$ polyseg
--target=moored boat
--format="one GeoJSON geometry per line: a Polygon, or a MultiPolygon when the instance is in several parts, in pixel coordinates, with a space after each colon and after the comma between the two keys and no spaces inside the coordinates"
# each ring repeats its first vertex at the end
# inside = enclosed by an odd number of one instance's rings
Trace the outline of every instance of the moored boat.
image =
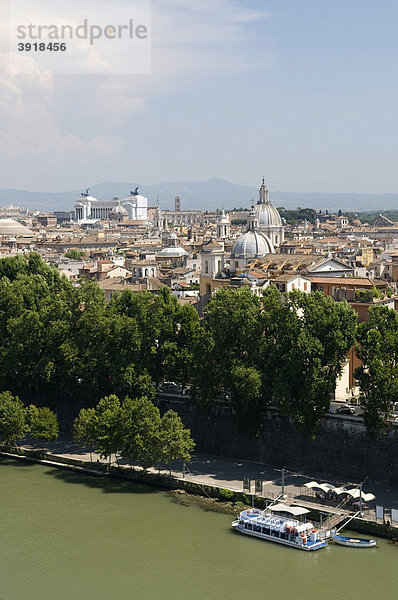
{"type": "Polygon", "coordinates": [[[316,530],[311,522],[301,521],[293,517],[299,517],[304,515],[310,511],[301,507],[295,507],[279,504],[268,509],[268,511],[262,511],[255,509],[246,510],[241,512],[238,519],[231,524],[239,532],[248,535],[307,551],[312,551],[320,549],[327,545],[325,537],[321,537],[320,531],[316,530]],[[274,513],[284,513],[284,516],[274,513]]]}
{"type": "Polygon", "coordinates": [[[337,535],[333,535],[333,539],[336,544],[348,547],[363,548],[368,548],[377,546],[377,541],[373,539],[357,538],[350,537],[337,535]]]}

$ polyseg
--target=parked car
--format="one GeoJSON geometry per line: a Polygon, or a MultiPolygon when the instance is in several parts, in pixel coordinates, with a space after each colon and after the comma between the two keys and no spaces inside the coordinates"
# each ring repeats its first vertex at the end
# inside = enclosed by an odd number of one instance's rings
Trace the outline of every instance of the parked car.
{"type": "Polygon", "coordinates": [[[354,415],[356,414],[354,408],[349,406],[341,406],[336,409],[336,413],[339,414],[354,415]]]}

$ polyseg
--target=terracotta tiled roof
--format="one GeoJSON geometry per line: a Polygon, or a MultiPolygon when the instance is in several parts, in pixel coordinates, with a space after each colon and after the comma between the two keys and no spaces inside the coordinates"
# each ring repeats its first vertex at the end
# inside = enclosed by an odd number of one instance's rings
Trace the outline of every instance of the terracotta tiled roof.
{"type": "Polygon", "coordinates": [[[331,277],[323,276],[325,277],[315,276],[307,276],[311,283],[318,284],[338,284],[342,286],[347,285],[356,285],[360,287],[387,286],[386,282],[379,280],[374,280],[370,278],[352,277],[331,277]]]}

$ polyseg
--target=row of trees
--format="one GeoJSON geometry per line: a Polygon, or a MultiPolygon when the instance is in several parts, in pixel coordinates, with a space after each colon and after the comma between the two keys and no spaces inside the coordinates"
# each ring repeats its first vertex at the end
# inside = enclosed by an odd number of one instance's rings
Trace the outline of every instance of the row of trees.
{"type": "Polygon", "coordinates": [[[370,309],[370,321],[357,327],[357,315],[346,302],[336,302],[320,293],[306,294],[294,291],[282,300],[277,289],[270,285],[261,299],[245,288],[238,290],[221,289],[210,299],[205,320],[201,321],[193,306],[179,304],[168,288],[163,288],[157,297],[147,291],[135,295],[127,289],[107,302],[96,282],[87,281],[77,288],[43,262],[38,254],[0,259],[0,389],[9,389],[26,403],[45,404],[61,415],[75,416],[81,408],[94,407],[100,397],[111,396],[154,399],[160,381],[174,381],[182,385],[191,384],[192,396],[209,407],[221,397],[229,399],[242,427],[256,429],[262,411],[271,404],[312,434],[327,409],[348,351],[357,342],[357,354],[364,364],[357,374],[361,387],[365,418],[368,429],[378,435],[385,427],[395,395],[396,360],[398,355],[394,340],[398,338],[397,313],[380,306],[370,309]]]}
{"type": "Polygon", "coordinates": [[[10,389],[26,402],[44,403],[59,410],[69,405],[71,413],[76,413],[80,407],[93,405],[100,397],[114,393],[122,397],[127,394],[133,396],[146,395],[153,396],[157,384],[163,380],[187,381],[192,360],[192,350],[199,323],[196,311],[190,306],[180,306],[167,288],[156,297],[148,292],[133,295],[128,289],[107,303],[102,291],[94,281],[86,281],[78,288],[74,288],[57,270],[46,265],[36,253],[26,256],[18,256],[0,260],[0,389],[10,389]]]}
{"type": "Polygon", "coordinates": [[[57,439],[59,430],[56,414],[47,407],[37,407],[33,404],[26,407],[18,397],[14,397],[10,392],[7,391],[0,394],[0,440],[3,445],[14,445],[28,435],[31,437],[47,441],[57,439]]]}
{"type": "Polygon", "coordinates": [[[356,315],[346,302],[338,303],[320,293],[308,294],[293,292],[282,301],[280,293],[271,285],[260,300],[246,288],[236,291],[226,289],[220,290],[208,305],[206,321],[202,330],[198,353],[199,359],[195,363],[193,371],[194,393],[206,403],[211,403],[213,398],[226,393],[244,426],[257,426],[259,412],[266,406],[272,404],[277,406],[283,414],[292,418],[298,426],[303,427],[312,433],[316,430],[321,417],[327,410],[348,351],[355,341],[356,315]]]}
{"type": "Polygon", "coordinates": [[[82,409],[74,422],[72,431],[74,439],[81,445],[99,453],[102,458],[108,458],[110,463],[113,454],[117,462],[122,458],[130,463],[142,466],[145,470],[150,466],[163,464],[170,465],[175,460],[189,461],[194,445],[189,429],[185,428],[180,418],[176,412],[169,410],[161,418],[159,410],[148,398],[144,397],[133,399],[126,397],[122,403],[115,394],[101,399],[95,408],[82,409]]]}

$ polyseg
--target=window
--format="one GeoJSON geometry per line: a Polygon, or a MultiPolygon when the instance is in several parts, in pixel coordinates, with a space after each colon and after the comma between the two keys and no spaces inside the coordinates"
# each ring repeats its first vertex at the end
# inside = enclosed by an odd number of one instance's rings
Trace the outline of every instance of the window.
{"type": "Polygon", "coordinates": [[[206,259],[205,264],[205,273],[207,274],[209,271],[208,261],[206,259]]]}
{"type": "Polygon", "coordinates": [[[307,282],[304,282],[304,291],[307,291],[307,282]]]}

